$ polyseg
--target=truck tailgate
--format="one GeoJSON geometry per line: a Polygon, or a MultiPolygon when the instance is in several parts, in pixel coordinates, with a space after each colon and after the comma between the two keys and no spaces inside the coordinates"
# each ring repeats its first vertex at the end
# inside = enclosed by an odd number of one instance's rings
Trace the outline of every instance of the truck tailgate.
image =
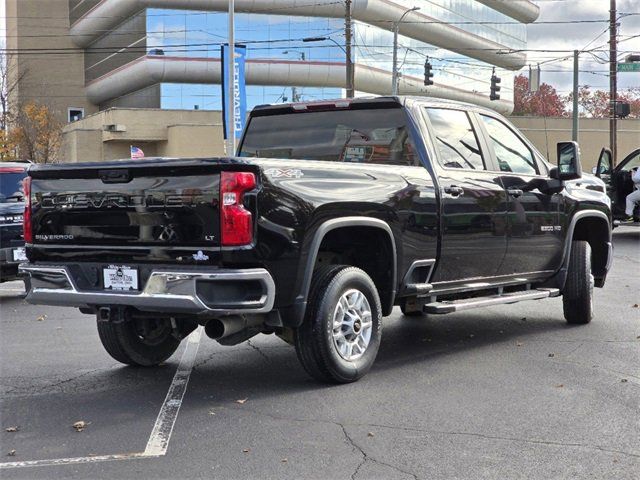
{"type": "Polygon", "coordinates": [[[190,256],[202,250],[205,257],[220,251],[220,177],[223,170],[258,171],[258,167],[234,159],[206,159],[160,160],[150,160],[36,167],[30,171],[31,181],[33,244],[31,249],[35,259],[44,260],[64,256],[61,252],[70,249],[77,253],[84,250],[85,256],[90,252],[130,252],[123,257],[133,258],[133,252],[137,251],[136,259],[142,261],[176,258],[186,253],[190,256]]]}

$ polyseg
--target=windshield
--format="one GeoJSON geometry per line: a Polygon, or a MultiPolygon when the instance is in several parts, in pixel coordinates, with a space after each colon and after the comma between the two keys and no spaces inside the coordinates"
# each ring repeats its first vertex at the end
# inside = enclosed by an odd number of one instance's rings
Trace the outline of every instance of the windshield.
{"type": "Polygon", "coordinates": [[[240,151],[240,156],[249,157],[334,161],[340,162],[406,165],[417,165],[416,151],[410,137],[404,112],[401,108],[317,111],[301,113],[291,113],[253,117],[250,122],[240,151]]]}
{"type": "Polygon", "coordinates": [[[26,175],[26,170],[21,167],[4,167],[0,166],[0,203],[13,202],[19,202],[23,201],[23,192],[22,181],[26,175]]]}

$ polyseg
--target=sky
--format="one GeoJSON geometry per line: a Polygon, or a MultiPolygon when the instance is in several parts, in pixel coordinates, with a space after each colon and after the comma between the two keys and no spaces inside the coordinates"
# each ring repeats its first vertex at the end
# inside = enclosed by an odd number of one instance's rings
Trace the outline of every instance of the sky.
{"type": "MultiPolygon", "coordinates": [[[[528,59],[530,64],[541,63],[541,81],[551,84],[563,95],[571,91],[573,62],[572,58],[562,61],[549,61],[571,55],[571,50],[599,47],[593,54],[584,53],[580,57],[580,85],[588,85],[595,89],[609,89],[608,69],[608,36],[609,0],[532,0],[542,9],[537,22],[527,26],[528,42],[528,50],[564,50],[568,52],[529,52],[528,59]],[[546,22],[590,21],[603,20],[595,23],[541,23],[546,22]]],[[[617,0],[617,9],[619,14],[635,14],[622,17],[619,22],[619,61],[630,52],[640,53],[640,36],[626,40],[630,37],[640,34],[640,0],[617,0]]],[[[618,78],[619,89],[640,87],[640,73],[619,73],[618,78]]],[[[5,21],[5,0],[0,0],[0,42],[4,45],[5,21]]]]}
{"type": "MultiPolygon", "coordinates": [[[[588,53],[580,54],[580,70],[594,73],[580,72],[579,85],[589,85],[594,89],[609,90],[608,70],[609,48],[609,36],[608,25],[610,0],[533,0],[542,9],[537,22],[604,20],[606,22],[561,24],[537,23],[527,26],[528,40],[527,48],[531,50],[569,50],[599,47],[597,52],[593,52],[600,60],[588,53]]],[[[552,84],[562,95],[571,91],[573,79],[573,62],[572,53],[556,53],[530,52],[527,57],[531,64],[541,63],[541,82],[552,84]],[[560,58],[566,55],[571,55],[571,59],[561,62],[542,63],[553,58],[560,58]]],[[[618,59],[621,60],[630,52],[640,53],[640,36],[626,41],[629,37],[640,34],[640,0],[617,0],[617,14],[634,13],[620,19],[619,34],[618,59]]],[[[640,73],[618,73],[618,88],[640,87],[640,73]]]]}

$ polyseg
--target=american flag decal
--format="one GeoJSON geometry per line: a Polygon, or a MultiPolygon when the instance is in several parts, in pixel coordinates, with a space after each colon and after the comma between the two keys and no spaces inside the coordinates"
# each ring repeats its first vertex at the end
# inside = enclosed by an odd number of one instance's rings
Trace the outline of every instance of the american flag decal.
{"type": "Polygon", "coordinates": [[[130,149],[130,153],[131,159],[140,159],[145,157],[143,150],[137,147],[131,145],[130,149]]]}

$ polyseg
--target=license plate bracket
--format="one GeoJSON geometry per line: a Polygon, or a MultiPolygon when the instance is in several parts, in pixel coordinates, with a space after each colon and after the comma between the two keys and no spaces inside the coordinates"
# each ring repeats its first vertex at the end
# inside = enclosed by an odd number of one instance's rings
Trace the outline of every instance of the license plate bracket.
{"type": "Polygon", "coordinates": [[[103,282],[105,290],[128,291],[138,291],[138,270],[129,266],[117,265],[110,265],[107,267],[103,268],[103,282]]]}

